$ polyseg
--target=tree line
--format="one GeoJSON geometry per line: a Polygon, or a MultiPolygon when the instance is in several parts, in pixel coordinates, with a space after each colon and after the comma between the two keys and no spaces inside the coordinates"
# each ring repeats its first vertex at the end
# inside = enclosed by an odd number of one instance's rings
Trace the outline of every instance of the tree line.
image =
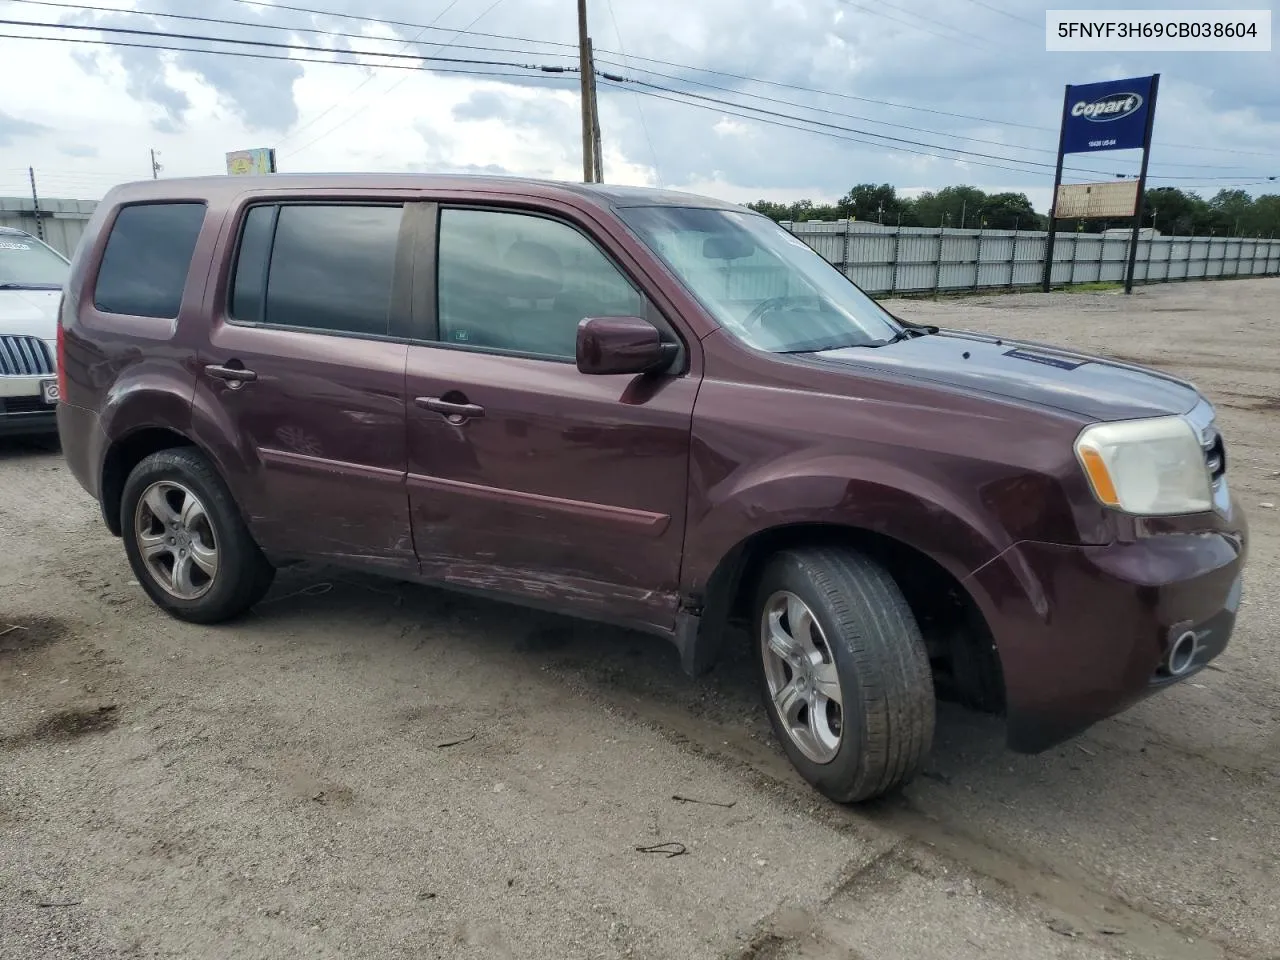
{"type": "MultiPolygon", "coordinates": [[[[892,185],[864,183],[854,187],[834,205],[804,199],[789,204],[763,200],[746,205],[777,221],[794,222],[849,219],[904,226],[1042,230],[1047,229],[1048,217],[1036,212],[1025,193],[1011,192],[988,193],[973,186],[955,186],[925,192],[914,198],[900,197],[892,185]]],[[[1272,236],[1280,232],[1280,195],[1266,195],[1255,198],[1240,189],[1223,189],[1207,200],[1194,193],[1169,186],[1146,190],[1143,226],[1156,228],[1161,234],[1198,235],[1272,236]]],[[[1113,221],[1099,220],[1059,221],[1058,229],[1098,233],[1110,227],[1130,226],[1131,217],[1113,221]]]]}

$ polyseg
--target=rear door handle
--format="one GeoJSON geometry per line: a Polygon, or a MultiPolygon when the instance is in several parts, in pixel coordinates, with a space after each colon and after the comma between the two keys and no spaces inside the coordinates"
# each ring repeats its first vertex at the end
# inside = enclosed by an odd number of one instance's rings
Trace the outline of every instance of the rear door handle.
{"type": "Polygon", "coordinates": [[[450,422],[459,423],[469,419],[484,417],[485,411],[483,407],[477,404],[462,402],[451,402],[435,397],[415,397],[415,404],[421,407],[444,415],[450,422]]]}
{"type": "Polygon", "coordinates": [[[234,386],[253,381],[257,379],[256,372],[239,367],[234,367],[218,365],[207,365],[204,369],[207,376],[225,381],[234,386]]]}

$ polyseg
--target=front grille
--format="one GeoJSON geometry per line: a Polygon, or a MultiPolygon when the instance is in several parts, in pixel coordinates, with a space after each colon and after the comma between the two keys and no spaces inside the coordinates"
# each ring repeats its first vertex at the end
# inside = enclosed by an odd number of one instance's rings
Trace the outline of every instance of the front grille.
{"type": "Polygon", "coordinates": [[[39,396],[32,397],[16,397],[0,398],[0,414],[20,414],[50,412],[55,409],[54,405],[47,403],[39,396]]]}
{"type": "Polygon", "coordinates": [[[0,376],[25,376],[52,375],[54,371],[54,363],[46,344],[38,338],[23,336],[0,336],[0,376]]]}

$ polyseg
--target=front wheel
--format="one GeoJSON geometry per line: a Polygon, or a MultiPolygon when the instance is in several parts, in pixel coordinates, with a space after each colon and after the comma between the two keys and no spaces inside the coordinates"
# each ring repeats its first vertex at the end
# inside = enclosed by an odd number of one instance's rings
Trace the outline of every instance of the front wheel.
{"type": "Polygon", "coordinates": [[[156,604],[179,619],[206,624],[221,622],[242,614],[263,597],[273,581],[274,571],[247,530],[229,490],[209,460],[195,448],[176,448],[149,455],[136,466],[125,483],[121,504],[121,525],[127,556],[140,584],[156,604]]]}
{"type": "Polygon", "coordinates": [[[874,798],[904,784],[918,774],[932,742],[935,718],[934,690],[926,651],[915,619],[895,581],[882,566],[855,552],[834,547],[783,551],[768,564],[760,580],[755,605],[756,657],[770,721],[787,755],[802,776],[826,796],[842,804],[874,798]]]}

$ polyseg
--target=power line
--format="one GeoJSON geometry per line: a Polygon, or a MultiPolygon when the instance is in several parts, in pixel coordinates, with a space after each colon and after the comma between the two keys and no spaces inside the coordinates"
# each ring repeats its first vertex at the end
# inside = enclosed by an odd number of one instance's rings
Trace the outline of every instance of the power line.
{"type": "MultiPolygon", "coordinates": [[[[138,43],[124,41],[75,37],[55,37],[0,33],[0,39],[31,40],[45,42],[56,42],[213,55],[265,60],[368,68],[370,65],[356,61],[284,56],[254,53],[245,51],[182,47],[164,44],[138,43]]],[[[517,73],[405,64],[379,64],[379,68],[431,73],[515,79],[519,78],[553,80],[564,74],[577,73],[576,68],[534,68],[528,73],[517,73]]],[[[339,54],[345,51],[332,51],[339,54]]]]}
{"type": "Polygon", "coordinates": [[[215,42],[264,48],[365,56],[403,60],[428,61],[478,66],[496,66],[526,69],[541,69],[538,65],[508,61],[500,61],[442,57],[424,55],[351,49],[345,50],[329,47],[246,39],[237,39],[207,35],[187,34],[104,26],[0,19],[0,25],[11,26],[130,35],[202,42],[215,42]]]}
{"type": "MultiPolygon", "coordinates": [[[[644,135],[650,151],[654,166],[655,176],[660,186],[661,179],[657,154],[646,120],[641,97],[636,93],[634,100],[644,135]]],[[[627,59],[625,50],[612,0],[607,0],[607,6],[620,50],[622,54],[625,68],[630,69],[627,59]]]]}
{"type": "MultiPolygon", "coordinates": [[[[781,127],[828,135],[846,141],[896,149],[903,152],[1023,173],[1034,172],[1031,168],[1048,168],[1048,164],[1033,161],[1012,159],[1018,166],[983,161],[1009,159],[928,142],[910,140],[820,121],[789,117],[785,114],[635,80],[624,81],[619,86],[631,83],[648,88],[639,92],[664,100],[712,110],[781,127]],[[799,119],[805,126],[780,121],[799,119]],[[960,156],[949,156],[933,152],[939,150],[960,156]],[[845,132],[858,136],[841,136],[845,132]]],[[[0,34],[2,38],[52,41],[244,57],[255,59],[287,60],[357,66],[364,65],[350,60],[326,60],[253,53],[245,51],[178,47],[166,44],[142,43],[72,37],[39,37],[24,35],[0,34]]],[[[386,68],[443,73],[472,75],[514,80],[543,75],[399,64],[386,64],[386,68]]],[[[292,153],[295,155],[348,122],[349,118],[292,153]]],[[[1153,177],[1153,179],[1201,182],[1203,177],[1153,177]]],[[[1068,172],[1104,175],[1104,171],[1069,167],[1068,172]]],[[[1241,177],[1215,179],[1222,181],[1241,181],[1241,177]]],[[[606,81],[617,83],[615,78],[604,75],[606,81]]],[[[566,68],[559,68],[554,73],[571,72],[566,68]]]]}
{"type": "MultiPolygon", "coordinates": [[[[920,30],[942,39],[954,42],[959,37],[942,34],[928,27],[898,18],[877,9],[852,0],[840,0],[840,2],[863,11],[915,29],[920,30]]],[[[930,20],[915,12],[884,0],[876,0],[879,5],[898,10],[910,16],[917,17],[936,26],[949,30],[969,40],[975,40],[987,47],[996,47],[986,38],[939,21],[930,20]]]]}
{"type": "MultiPolygon", "coordinates": [[[[784,99],[749,93],[734,88],[682,77],[643,67],[629,67],[631,71],[734,95],[740,97],[781,105],[872,124],[965,141],[1056,156],[1056,150],[1010,143],[1006,141],[987,139],[933,129],[891,122],[784,99]]],[[[1188,164],[1163,161],[1162,166],[1183,168],[1220,170],[1245,168],[1225,166],[1221,164],[1188,164]]],[[[597,62],[617,66],[625,66],[614,61],[601,59],[597,62]]]]}
{"type": "MultiPolygon", "coordinates": [[[[997,126],[1010,127],[1057,134],[1058,128],[980,116],[820,89],[787,82],[753,77],[722,70],[694,66],[673,61],[631,54],[629,59],[685,70],[758,84],[847,100],[959,119],[963,119],[997,126]]],[[[1276,159],[1275,153],[1156,141],[1154,146],[1276,159]]],[[[621,66],[617,61],[598,58],[598,62],[621,66]]],[[[698,83],[690,78],[680,78],[687,82],[698,83]]],[[[616,52],[602,49],[600,53],[608,54],[616,52]]],[[[649,72],[646,68],[633,68],[649,72]]]]}
{"type": "Polygon", "coordinates": [[[711,96],[671,88],[637,79],[626,82],[647,88],[724,106],[730,106],[766,116],[795,120],[817,126],[887,141],[882,146],[901,144],[939,149],[974,157],[996,160],[1012,160],[1032,166],[1053,169],[1055,164],[1032,160],[1021,160],[990,154],[949,147],[941,144],[923,142],[812,119],[792,117],[781,112],[734,102],[711,96]]]}
{"type": "MultiPolygon", "coordinates": [[[[428,27],[420,23],[351,14],[341,12],[259,0],[231,0],[235,2],[256,7],[291,11],[329,17],[417,29],[430,29],[444,32],[452,28],[428,27]]],[[[466,29],[456,32],[466,35],[485,37],[495,39],[526,42],[572,49],[576,52],[577,44],[555,41],[536,40],[508,35],[477,32],[466,29]]]]}
{"type": "MultiPolygon", "coordinates": [[[[367,34],[328,30],[298,26],[290,26],[241,20],[133,9],[53,2],[49,0],[7,0],[9,2],[76,11],[120,14],[231,26],[296,34],[301,33],[345,39],[352,39],[383,42],[383,38],[371,37],[367,34]]],[[[552,52],[544,52],[523,48],[501,47],[450,43],[451,48],[498,53],[515,53],[554,57],[571,55],[552,52]]],[[[401,48],[418,43],[416,39],[399,43],[401,48]]]]}
{"type": "Polygon", "coordinates": [[[1039,29],[1043,29],[1044,25],[1035,21],[1010,12],[986,2],[983,0],[968,0],[966,1],[1021,23],[1028,24],[1039,29]]]}
{"type": "MultiPolygon", "coordinates": [[[[358,113],[352,115],[341,121],[336,125],[295,150],[290,151],[286,156],[295,156],[335,132],[358,115],[358,113]]],[[[491,4],[487,7],[467,25],[467,30],[486,16],[504,0],[494,0],[491,4]]],[[[388,88],[384,95],[388,95],[408,79],[408,74],[388,88]]],[[[450,43],[465,31],[459,29],[450,40],[438,45],[437,49],[450,43]]],[[[568,68],[564,68],[564,72],[568,72],[568,68]]]]}
{"type": "MultiPolygon", "coordinates": [[[[284,44],[261,41],[236,39],[232,38],[192,34],[173,34],[165,32],[137,30],[86,25],[0,20],[0,23],[18,26],[26,26],[70,30],[87,30],[105,33],[122,33],[126,34],[191,40],[294,50],[330,53],[336,55],[365,56],[388,59],[409,59],[417,61],[435,61],[445,63],[455,63],[485,66],[507,67],[515,69],[536,70],[547,73],[559,73],[572,72],[571,68],[551,67],[505,61],[479,60],[456,58],[425,56],[397,53],[384,53],[367,50],[347,50],[298,44],[284,44]]],[[[682,78],[645,68],[637,68],[627,62],[618,65],[631,70],[638,69],[642,72],[676,81],[701,86],[742,97],[746,97],[766,102],[778,103],[797,108],[839,116],[848,116],[873,124],[904,129],[962,140],[995,145],[1010,149],[1024,150],[1029,152],[1052,153],[1040,148],[1011,144],[1001,141],[995,141],[915,127],[851,115],[842,114],[825,108],[772,98],[707,83],[689,78],[682,78]]],[[[628,57],[624,50],[622,54],[628,61],[635,59],[666,64],[681,69],[688,69],[701,72],[726,76],[746,81],[790,88],[818,94],[868,102],[908,109],[918,110],[942,115],[975,120],[982,122],[1001,124],[999,121],[919,107],[878,100],[803,87],[798,85],[759,80],[725,72],[691,67],[673,62],[641,57],[628,57]]],[[[181,15],[155,14],[145,14],[143,15],[168,16],[183,19],[282,30],[290,30],[295,28],[283,27],[270,24],[254,24],[243,21],[220,20],[216,18],[210,18],[181,15]]],[[[109,8],[94,7],[86,5],[74,5],[51,3],[46,0],[18,0],[18,2],[36,3],[43,6],[60,7],[76,9],[105,11],[109,8]]],[[[334,61],[292,57],[258,57],[258,59],[283,59],[304,62],[334,63],[365,66],[356,62],[338,60],[334,61]]],[[[1203,164],[1184,164],[1168,162],[1166,166],[1175,167],[1212,169],[1233,169],[1219,165],[1203,164]]],[[[991,155],[947,147],[940,144],[924,144],[930,147],[956,153],[963,153],[978,157],[991,155]]],[[[359,35],[329,31],[312,30],[305,28],[296,28],[297,32],[303,32],[337,36],[354,37],[359,35]]],[[[320,15],[348,16],[325,11],[313,10],[309,8],[293,7],[279,5],[286,9],[294,9],[320,15]]],[[[1156,175],[1152,179],[1171,180],[1202,180],[1204,175],[1179,177],[1156,175]]],[[[853,131],[869,136],[909,143],[914,142],[868,131],[853,131]]],[[[177,52],[235,53],[233,51],[225,51],[182,48],[170,48],[177,52]]],[[[452,40],[463,34],[490,36],[500,36],[474,33],[467,28],[455,30],[452,40]]],[[[655,85],[656,88],[670,92],[694,97],[698,95],[655,85]]],[[[390,22],[403,25],[404,21],[378,21],[374,18],[350,17],[353,19],[371,22],[390,22]]],[[[155,46],[152,44],[137,44],[115,43],[107,45],[134,47],[155,46]]],[[[60,40],[69,42],[69,38],[42,38],[13,36],[14,39],[37,39],[60,40]]],[[[263,3],[258,0],[237,0],[237,2],[253,3],[258,6],[274,6],[276,5],[263,3]]],[[[1050,129],[1024,124],[1002,124],[1025,127],[1029,129],[1046,130],[1050,129]]],[[[652,149],[652,140],[643,117],[642,107],[640,109],[646,135],[652,149]]],[[[510,38],[525,43],[552,43],[549,41],[534,41],[523,38],[510,38]]],[[[1269,155],[1244,151],[1224,151],[1248,155],[1265,156],[1269,155]]],[[[398,68],[397,64],[378,64],[367,66],[394,68],[398,68]]],[[[1103,175],[1105,171],[1089,170],[1074,168],[1081,171],[1103,175]]],[[[427,25],[422,27],[422,33],[429,29],[443,29],[427,25]]],[[[1233,177],[1213,178],[1222,180],[1237,179],[1244,174],[1233,177]]],[[[1033,161],[1016,161],[1040,166],[1046,166],[1033,161]]],[[[757,109],[741,104],[734,103],[732,105],[748,109],[757,109]]],[[[487,9],[481,16],[472,21],[473,24],[488,13],[487,9]]],[[[1187,149],[1216,149],[1186,146],[1187,149]]],[[[330,111],[326,111],[315,119],[320,119],[330,111]]],[[[143,13],[140,11],[116,11],[122,12],[143,13]]],[[[615,63],[614,61],[602,60],[603,63],[615,63]]],[[[294,131],[290,136],[296,136],[298,131],[294,131]]],[[[303,126],[313,125],[314,120],[303,126]]],[[[527,52],[523,50],[513,50],[520,53],[527,52]]],[[[561,46],[572,46],[565,44],[555,44],[561,46]]],[[[456,72],[438,70],[435,72],[456,72]]],[[[306,147],[317,141],[312,140],[306,147]]],[[[713,102],[717,102],[715,98],[709,98],[713,102]]],[[[549,54],[553,56],[562,56],[559,54],[549,54]]],[[[619,45],[621,46],[621,39],[619,34],[619,45]]],[[[519,76],[517,73],[508,76],[519,76]]],[[[501,1],[496,0],[494,6],[501,1]]],[[[475,49],[491,49],[479,47],[475,49]]],[[[836,129],[851,129],[838,127],[836,129]]],[[[441,13],[442,16],[449,8],[441,13]]]]}
{"type": "MultiPolygon", "coordinates": [[[[1031,170],[1026,167],[1017,167],[969,159],[965,157],[951,157],[891,144],[877,142],[829,131],[740,112],[711,104],[692,102],[649,89],[637,91],[645,96],[754,121],[765,124],[850,142],[879,147],[938,159],[949,160],[1025,174],[1039,171],[1031,170]]],[[[606,82],[618,89],[626,90],[626,85],[605,77],[606,82]]]]}
{"type": "MultiPolygon", "coordinates": [[[[643,92],[669,101],[723,112],[741,118],[813,133],[836,131],[835,138],[939,159],[950,160],[1024,173],[1036,172],[1053,168],[1053,164],[965,150],[944,145],[891,136],[822,121],[792,117],[786,114],[636,80],[628,81],[605,75],[604,79],[621,87],[629,82],[644,88],[643,92]],[[1005,160],[1020,166],[987,162],[1005,160]],[[779,121],[797,121],[805,126],[779,121]],[[676,96],[664,96],[653,91],[676,96]],[[844,136],[839,134],[852,134],[856,136],[844,136]]],[[[1065,171],[1100,176],[1109,176],[1105,171],[1088,168],[1064,167],[1065,171]]],[[[1216,178],[1196,177],[1149,177],[1149,179],[1200,181],[1216,178]]],[[[1215,179],[1237,181],[1249,178],[1242,176],[1215,179]]]]}
{"type": "MultiPolygon", "coordinates": [[[[991,118],[892,101],[860,96],[780,81],[748,76],[732,72],[690,65],[668,60],[601,49],[597,53],[625,56],[629,60],[650,63],[753,83],[855,101],[1002,126],[1056,133],[1057,128],[991,118]]],[[[303,6],[257,0],[231,0],[249,6],[288,10],[320,16],[421,29],[423,24],[406,21],[357,15],[303,6]]],[[[1154,145],[1171,148],[1270,158],[1275,159],[1275,153],[1157,141],[1154,145]]],[[[467,35],[560,47],[576,50],[576,44],[546,40],[536,40],[508,35],[463,30],[459,32],[467,35]]]]}
{"type": "MultiPolygon", "coordinates": [[[[292,139],[328,115],[342,103],[347,101],[376,78],[377,72],[372,72],[355,87],[346,94],[332,102],[325,110],[297,128],[289,132],[278,142],[277,147],[292,139]]],[[[422,36],[430,28],[430,24],[417,33],[413,39],[402,44],[398,49],[403,50],[422,36]]],[[[457,4],[458,0],[452,0],[431,23],[435,23],[457,4]]]]}
{"type": "MultiPolygon", "coordinates": [[[[956,159],[978,158],[986,160],[1006,160],[1035,168],[1052,169],[1054,164],[1035,160],[1014,158],[967,150],[942,144],[909,139],[807,118],[798,118],[780,112],[663,86],[635,79],[628,82],[644,87],[721,106],[728,106],[769,117],[793,120],[819,127],[886,141],[875,145],[896,147],[900,145],[940,150],[959,155],[956,159]]],[[[1201,181],[1208,180],[1240,180],[1247,175],[1237,175],[1232,177],[1180,176],[1166,176],[1152,177],[1148,179],[1201,181]]],[[[1067,171],[1105,176],[1107,171],[1079,167],[1063,167],[1067,171]]]]}

